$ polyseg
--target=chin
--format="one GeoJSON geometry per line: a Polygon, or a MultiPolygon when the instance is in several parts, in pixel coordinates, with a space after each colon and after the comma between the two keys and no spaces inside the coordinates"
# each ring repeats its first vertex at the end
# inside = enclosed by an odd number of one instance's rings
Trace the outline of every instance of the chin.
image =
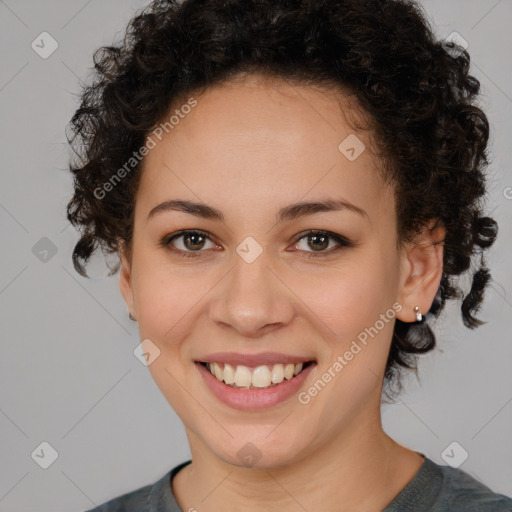
{"type": "Polygon", "coordinates": [[[283,428],[283,432],[279,435],[269,434],[273,429],[266,427],[257,432],[252,425],[245,433],[241,428],[239,434],[219,443],[218,438],[210,447],[211,451],[220,459],[227,463],[240,468],[267,469],[273,469],[287,466],[296,462],[306,456],[306,452],[311,450],[311,443],[307,443],[303,436],[300,436],[302,442],[297,442],[294,435],[283,428]]]}

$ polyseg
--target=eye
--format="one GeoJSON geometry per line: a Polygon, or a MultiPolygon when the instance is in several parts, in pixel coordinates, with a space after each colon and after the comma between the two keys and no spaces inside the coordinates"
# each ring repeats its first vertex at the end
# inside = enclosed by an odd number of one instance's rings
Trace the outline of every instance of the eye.
{"type": "MultiPolygon", "coordinates": [[[[310,258],[325,257],[339,250],[344,247],[352,247],[355,245],[344,237],[327,231],[317,230],[311,230],[300,235],[294,245],[296,248],[303,239],[307,240],[306,247],[298,250],[305,253],[305,257],[310,258]],[[335,242],[334,248],[330,245],[331,240],[335,242]],[[306,250],[308,246],[313,248],[313,251],[306,250]]],[[[213,248],[219,247],[211,241],[210,234],[199,230],[184,230],[177,233],[166,236],[160,241],[160,245],[168,248],[180,256],[185,257],[200,257],[205,248],[205,243],[209,242],[213,248]]]]}
{"type": "Polygon", "coordinates": [[[185,230],[178,233],[164,237],[161,241],[160,245],[167,247],[181,256],[186,257],[197,257],[201,255],[193,253],[201,253],[206,241],[209,241],[213,247],[217,246],[212,242],[208,233],[202,231],[192,230],[185,230]],[[176,243],[176,241],[182,239],[181,242],[176,243]]]}
{"type": "Polygon", "coordinates": [[[306,253],[305,256],[309,258],[313,258],[326,256],[338,251],[343,247],[353,247],[354,245],[346,238],[331,232],[318,230],[311,230],[300,237],[294,246],[298,246],[301,240],[306,240],[305,247],[312,247],[314,251],[309,251],[306,249],[300,249],[306,253]],[[330,245],[330,241],[334,241],[336,245],[332,248],[330,245]],[[326,249],[330,247],[330,251],[326,249]]]}

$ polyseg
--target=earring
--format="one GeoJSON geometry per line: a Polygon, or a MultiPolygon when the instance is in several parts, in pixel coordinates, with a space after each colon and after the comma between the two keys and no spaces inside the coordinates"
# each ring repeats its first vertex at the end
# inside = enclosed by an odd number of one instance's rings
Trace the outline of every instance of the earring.
{"type": "Polygon", "coordinates": [[[422,315],[419,311],[419,307],[417,306],[415,306],[414,311],[416,315],[416,322],[421,322],[422,320],[422,315]]]}
{"type": "Polygon", "coordinates": [[[136,321],[136,318],[132,316],[134,315],[131,314],[131,312],[129,312],[129,317],[132,321],[136,321]]]}

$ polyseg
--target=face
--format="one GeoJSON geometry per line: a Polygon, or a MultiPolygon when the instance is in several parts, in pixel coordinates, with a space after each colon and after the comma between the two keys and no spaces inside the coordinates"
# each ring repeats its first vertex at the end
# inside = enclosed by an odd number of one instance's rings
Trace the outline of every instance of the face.
{"type": "Polygon", "coordinates": [[[121,291],[140,328],[140,340],[151,340],[146,349],[157,356],[148,368],[164,396],[185,424],[192,451],[240,466],[248,453],[256,467],[276,467],[297,461],[311,453],[362,434],[378,418],[382,379],[396,317],[413,322],[416,303],[424,313],[433,299],[440,275],[418,251],[397,248],[395,205],[392,190],[379,178],[379,161],[371,155],[368,131],[357,132],[346,122],[347,114],[356,115],[355,106],[341,93],[252,77],[206,90],[192,108],[183,108],[177,121],[146,156],[136,200],[133,243],[130,259],[122,254],[121,291]],[[281,380],[279,363],[304,362],[302,372],[268,388],[236,389],[213,377],[200,362],[231,363],[240,384],[247,377],[261,387],[269,376],[281,380]],[[208,206],[202,209],[184,202],[208,206]]]}

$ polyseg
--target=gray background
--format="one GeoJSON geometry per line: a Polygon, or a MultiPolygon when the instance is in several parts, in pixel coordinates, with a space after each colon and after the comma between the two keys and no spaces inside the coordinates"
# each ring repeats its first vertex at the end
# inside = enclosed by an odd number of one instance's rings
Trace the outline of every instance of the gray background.
{"type": "MultiPolygon", "coordinates": [[[[136,324],[130,321],[118,288],[118,277],[104,278],[107,271],[99,256],[91,271],[97,279],[87,280],[74,273],[70,256],[78,235],[65,219],[65,208],[73,189],[67,166],[69,151],[63,131],[77,105],[80,78],[84,79],[92,63],[92,50],[121,36],[131,15],[148,2],[111,0],[23,1],[0,1],[0,30],[1,52],[0,77],[1,182],[0,197],[1,254],[0,301],[2,355],[0,359],[0,511],[80,511],[158,479],[172,467],[190,457],[183,425],[164,399],[147,370],[132,354],[139,342],[136,324]],[[42,59],[30,46],[42,31],[50,33],[60,46],[48,59],[42,59]],[[30,455],[45,440],[58,452],[58,457],[48,469],[42,469],[30,455]]],[[[456,30],[469,42],[473,72],[483,85],[483,106],[491,120],[493,162],[489,170],[489,211],[500,224],[499,238],[487,259],[494,275],[480,316],[489,323],[472,332],[463,327],[456,304],[448,308],[437,328],[439,348],[420,360],[421,384],[412,377],[405,381],[408,388],[395,405],[383,406],[384,429],[395,439],[445,465],[440,453],[455,440],[470,454],[460,467],[498,492],[512,496],[512,298],[512,273],[510,253],[512,248],[512,170],[511,151],[512,77],[510,60],[512,1],[461,1],[431,0],[422,2],[441,39],[456,30]]]]}

